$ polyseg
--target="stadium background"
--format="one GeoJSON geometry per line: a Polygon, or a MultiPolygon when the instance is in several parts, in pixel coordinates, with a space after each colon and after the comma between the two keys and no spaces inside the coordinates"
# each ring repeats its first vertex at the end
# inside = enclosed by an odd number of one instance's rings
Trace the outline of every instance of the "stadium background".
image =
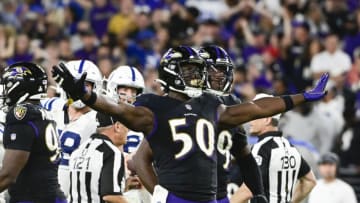
{"type": "MultiPolygon", "coordinates": [[[[183,44],[199,47],[206,44],[216,44],[225,48],[231,56],[235,65],[233,93],[245,101],[251,100],[259,91],[277,95],[299,92],[304,90],[316,80],[320,72],[327,71],[331,74],[331,80],[328,87],[329,93],[323,101],[313,106],[305,105],[286,114],[281,119],[280,126],[285,135],[303,150],[305,158],[314,159],[312,166],[316,169],[316,159],[319,154],[329,151],[335,151],[341,158],[340,176],[354,187],[359,199],[360,195],[360,26],[360,2],[356,0],[185,0],[178,1],[169,0],[2,0],[0,4],[0,62],[2,69],[7,65],[17,61],[34,61],[43,65],[49,73],[52,66],[63,60],[80,59],[89,59],[96,63],[105,77],[117,66],[126,64],[137,67],[145,76],[146,92],[161,94],[160,86],[153,81],[157,76],[157,67],[162,54],[170,47],[183,44]]],[[[49,90],[49,97],[56,93],[49,90]]],[[[50,84],[55,84],[50,77],[50,84]]]]}

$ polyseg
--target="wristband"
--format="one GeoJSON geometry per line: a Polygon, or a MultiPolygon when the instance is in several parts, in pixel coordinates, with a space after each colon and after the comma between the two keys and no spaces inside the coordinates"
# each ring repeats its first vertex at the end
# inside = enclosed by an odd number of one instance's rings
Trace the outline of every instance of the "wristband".
{"type": "Polygon", "coordinates": [[[88,105],[86,106],[91,106],[95,103],[97,98],[97,94],[92,91],[91,90],[91,94],[89,98],[90,99],[84,100],[83,99],[84,104],[88,105]]]}
{"type": "Polygon", "coordinates": [[[294,104],[292,98],[288,95],[283,95],[285,96],[281,96],[281,97],[283,100],[285,104],[285,111],[291,110],[294,106],[294,104]]]}

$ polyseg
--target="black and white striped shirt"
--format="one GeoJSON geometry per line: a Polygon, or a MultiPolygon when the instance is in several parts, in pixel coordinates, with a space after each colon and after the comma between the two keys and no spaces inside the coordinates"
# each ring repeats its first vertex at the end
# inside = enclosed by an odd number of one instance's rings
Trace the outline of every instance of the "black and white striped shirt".
{"type": "Polygon", "coordinates": [[[288,140],[282,137],[282,133],[278,131],[274,132],[268,132],[260,136],[258,143],[255,144],[252,149],[252,153],[260,168],[262,175],[265,193],[270,203],[287,203],[291,201],[297,180],[305,175],[310,171],[310,167],[302,157],[295,147],[290,144],[288,140]]]}
{"type": "Polygon", "coordinates": [[[84,202],[88,203],[92,202],[96,203],[103,202],[102,197],[106,195],[121,195],[125,186],[124,161],[123,154],[111,141],[107,136],[99,134],[94,134],[87,141],[80,145],[78,149],[71,154],[69,165],[70,175],[70,182],[71,182],[69,194],[70,194],[69,201],[70,203],[75,202],[84,202]]]}

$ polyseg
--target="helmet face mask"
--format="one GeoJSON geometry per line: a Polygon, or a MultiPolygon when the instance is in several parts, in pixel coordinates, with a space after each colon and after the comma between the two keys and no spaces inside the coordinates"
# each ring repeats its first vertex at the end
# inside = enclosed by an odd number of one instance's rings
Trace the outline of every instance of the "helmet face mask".
{"type": "Polygon", "coordinates": [[[206,60],[207,64],[207,70],[208,76],[207,85],[208,91],[217,95],[225,95],[229,93],[233,79],[233,65],[230,58],[224,49],[218,46],[213,45],[204,47],[199,50],[200,56],[206,60]]]}
{"type": "Polygon", "coordinates": [[[18,62],[6,67],[2,77],[1,83],[3,88],[2,97],[4,104],[8,106],[11,106],[18,103],[21,103],[27,100],[39,100],[46,97],[47,83],[47,76],[43,68],[36,64],[28,62],[18,62]]]}
{"type": "Polygon", "coordinates": [[[198,55],[197,51],[190,47],[186,46],[181,46],[168,50],[164,55],[160,63],[159,74],[159,79],[157,80],[163,87],[166,93],[169,90],[185,94],[190,97],[197,97],[201,95],[205,86],[206,82],[205,61],[198,55]]]}
{"type": "Polygon", "coordinates": [[[144,91],[145,87],[144,79],[142,75],[135,67],[125,66],[120,66],[114,70],[110,75],[107,81],[106,90],[106,94],[117,102],[121,101],[128,103],[133,103],[136,97],[144,91]]]}

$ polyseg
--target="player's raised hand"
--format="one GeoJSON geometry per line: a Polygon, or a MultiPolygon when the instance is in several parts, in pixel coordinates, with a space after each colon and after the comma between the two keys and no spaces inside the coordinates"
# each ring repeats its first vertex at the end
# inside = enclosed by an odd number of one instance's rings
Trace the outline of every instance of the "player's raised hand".
{"type": "Polygon", "coordinates": [[[329,78],[329,73],[324,73],[320,78],[316,85],[312,90],[306,91],[303,95],[306,101],[316,101],[321,99],[326,95],[327,91],[325,91],[325,88],[329,78]]]}
{"type": "Polygon", "coordinates": [[[82,98],[86,92],[85,85],[86,72],[82,75],[80,79],[76,79],[68,70],[67,66],[62,62],[61,61],[58,65],[54,66],[53,67],[52,71],[52,75],[54,79],[70,96],[73,100],[77,100],[82,98]]]}

